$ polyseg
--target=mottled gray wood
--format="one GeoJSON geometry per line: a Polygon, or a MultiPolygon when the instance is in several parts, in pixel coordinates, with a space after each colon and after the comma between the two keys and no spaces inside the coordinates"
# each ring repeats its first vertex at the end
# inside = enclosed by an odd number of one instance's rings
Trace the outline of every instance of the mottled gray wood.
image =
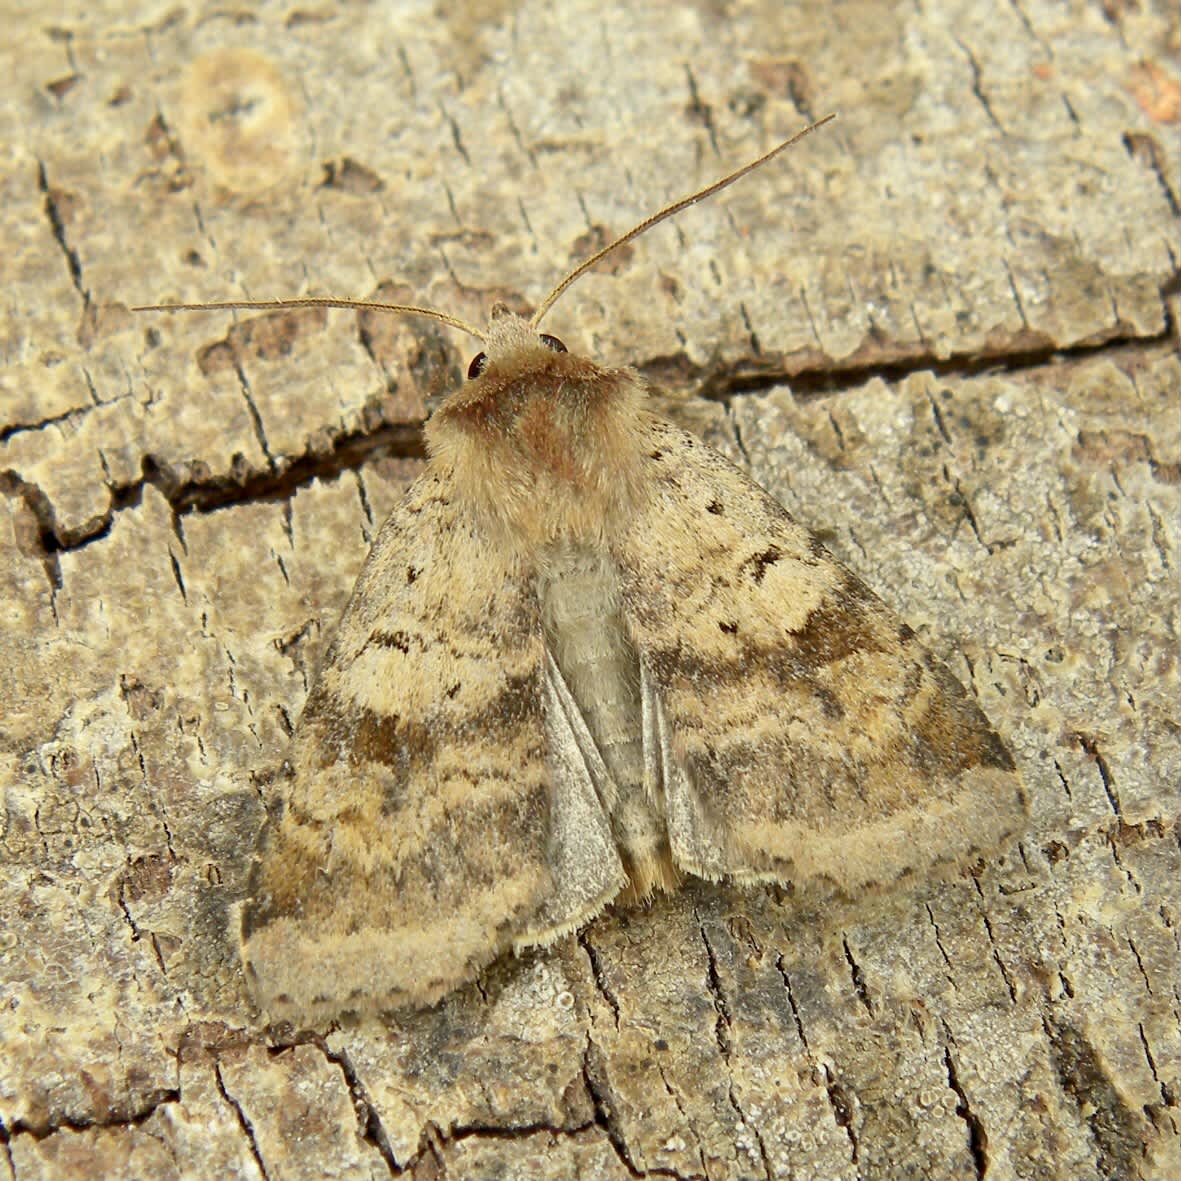
{"type": "Polygon", "coordinates": [[[491,1177],[1173,1177],[1179,1163],[1177,522],[1181,460],[1178,420],[1178,17],[1170,4],[621,6],[484,6],[187,5],[8,7],[0,77],[0,667],[0,1177],[340,1176],[491,1177]],[[839,122],[719,201],[689,211],[580,283],[553,312],[547,328],[608,362],[634,362],[665,387],[671,411],[745,464],[946,657],[1011,743],[1034,798],[1029,836],[1005,858],[907,894],[810,914],[782,893],[699,886],[513,963],[426,1014],[311,1037],[261,1029],[244,996],[231,931],[254,837],[313,667],[376,529],[418,463],[425,400],[461,374],[474,344],[415,320],[365,321],[349,313],[143,317],[127,310],[139,301],[330,293],[415,300],[480,320],[494,297],[531,305],[595,242],[834,108],[839,122]]]}

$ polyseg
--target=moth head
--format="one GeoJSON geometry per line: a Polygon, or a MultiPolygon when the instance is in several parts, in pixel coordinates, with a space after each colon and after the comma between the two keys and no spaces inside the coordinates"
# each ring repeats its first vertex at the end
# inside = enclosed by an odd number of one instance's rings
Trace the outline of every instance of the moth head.
{"type": "Polygon", "coordinates": [[[473,436],[483,445],[510,441],[517,455],[529,462],[566,462],[562,457],[584,451],[603,414],[610,414],[613,405],[636,400],[643,395],[637,379],[627,371],[611,369],[568,349],[560,339],[537,328],[536,317],[529,319],[498,303],[493,307],[487,327],[481,335],[484,347],[471,359],[464,384],[447,394],[427,425],[427,444],[432,453],[440,450],[446,435],[454,430],[473,436]]]}
{"type": "Polygon", "coordinates": [[[507,305],[497,302],[492,308],[489,326],[484,336],[485,348],[474,355],[467,369],[467,381],[473,381],[482,376],[492,365],[522,353],[538,353],[538,347],[555,354],[562,354],[568,351],[565,344],[556,336],[540,332],[528,321],[515,315],[507,305]]]}

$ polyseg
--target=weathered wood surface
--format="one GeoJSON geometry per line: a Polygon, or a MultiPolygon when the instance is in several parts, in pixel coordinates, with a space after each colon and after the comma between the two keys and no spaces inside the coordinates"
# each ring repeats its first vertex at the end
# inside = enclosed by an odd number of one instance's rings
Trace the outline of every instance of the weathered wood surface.
{"type": "Polygon", "coordinates": [[[0,1178],[227,1176],[597,1177],[1170,1177],[1179,1174],[1177,490],[1178,486],[1178,12],[1170,3],[618,7],[591,5],[354,6],[141,4],[4,12],[0,174],[4,267],[0,396],[0,1148],[0,1178]],[[418,320],[359,321],[353,314],[133,316],[128,305],[147,300],[383,291],[480,319],[494,297],[531,304],[587,246],[833,108],[840,121],[720,201],[691,211],[582,282],[554,311],[550,330],[606,361],[636,363],[669,390],[676,412],[749,467],[946,656],[1012,744],[1034,799],[1028,838],[973,874],[830,913],[806,913],[783,894],[700,886],[512,963],[428,1013],[297,1037],[261,1028],[243,993],[231,926],[266,797],[314,663],[382,518],[419,462],[424,399],[460,374],[471,345],[418,320]]]}

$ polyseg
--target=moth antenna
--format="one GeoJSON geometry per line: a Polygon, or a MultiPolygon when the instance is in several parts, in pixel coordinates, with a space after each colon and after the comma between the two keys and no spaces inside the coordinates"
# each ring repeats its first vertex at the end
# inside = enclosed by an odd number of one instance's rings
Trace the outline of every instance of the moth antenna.
{"type": "Polygon", "coordinates": [[[287,299],[138,305],[130,311],[167,312],[213,310],[284,310],[314,307],[380,311],[423,316],[456,328],[482,341],[486,340],[485,333],[461,319],[437,310],[415,306],[325,297],[298,297],[287,299]]]}
{"type": "Polygon", "coordinates": [[[662,208],[584,260],[571,270],[545,298],[529,322],[535,329],[543,317],[562,294],[581,276],[606,255],[639,236],[660,222],[724,189],[749,173],[767,163],[805,137],[836,118],[836,113],[831,113],[798,132],[763,155],[698,191],[662,208]]]}
{"type": "MultiPolygon", "coordinates": [[[[584,260],[568,273],[544,299],[529,321],[535,328],[551,307],[574,282],[606,255],[639,236],[660,222],[722,190],[773,159],[805,137],[837,117],[832,113],[806,127],[761,156],[705,187],[662,208],[584,260]]],[[[168,312],[224,310],[287,310],[312,307],[380,311],[426,317],[458,329],[482,341],[486,341],[485,333],[459,318],[437,310],[416,306],[326,297],[298,297],[285,299],[136,305],[129,310],[136,312],[168,312]]]]}

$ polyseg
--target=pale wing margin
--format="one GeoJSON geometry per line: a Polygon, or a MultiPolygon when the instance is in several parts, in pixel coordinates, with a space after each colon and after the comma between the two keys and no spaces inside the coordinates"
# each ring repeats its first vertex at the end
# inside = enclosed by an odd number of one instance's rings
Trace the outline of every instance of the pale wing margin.
{"type": "MultiPolygon", "coordinates": [[[[353,593],[296,730],[291,757],[293,773],[281,813],[264,831],[242,927],[244,961],[259,1005],[273,1017],[305,1020],[433,1002],[515,943],[543,941],[551,926],[574,926],[594,882],[563,893],[556,876],[569,859],[570,813],[587,816],[581,781],[549,757],[546,660],[532,570],[491,541],[453,498],[447,472],[433,471],[416,482],[381,530],[353,593]]],[[[581,834],[580,864],[594,830],[581,834]]]]}
{"type": "Polygon", "coordinates": [[[917,643],[911,630],[758,485],[693,435],[653,417],[648,455],[653,493],[623,533],[612,539],[626,624],[640,657],[645,703],[645,741],[659,747],[673,859],[698,876],[828,883],[850,894],[989,850],[1019,829],[1026,812],[1025,792],[1011,756],[978,706],[949,672],[917,643]]]}

